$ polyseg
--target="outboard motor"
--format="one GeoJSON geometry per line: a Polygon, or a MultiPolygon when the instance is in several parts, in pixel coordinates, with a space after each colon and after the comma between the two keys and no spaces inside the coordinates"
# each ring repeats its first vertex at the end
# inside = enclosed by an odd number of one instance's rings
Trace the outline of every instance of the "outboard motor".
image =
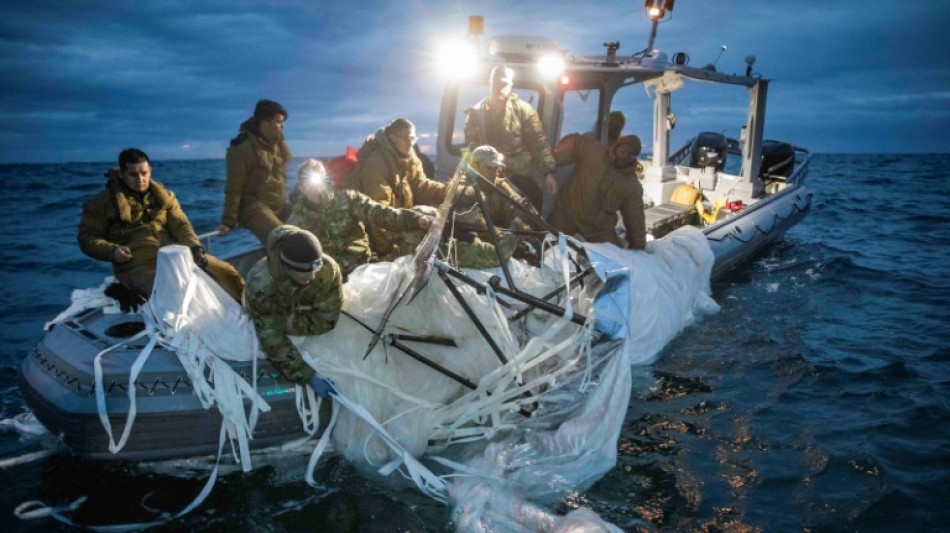
{"type": "Polygon", "coordinates": [[[770,140],[764,140],[761,148],[762,160],[760,176],[767,179],[783,179],[788,177],[794,169],[795,159],[795,152],[794,148],[791,144],[770,140]]]}
{"type": "Polygon", "coordinates": [[[689,167],[698,168],[714,167],[716,171],[722,171],[725,165],[729,143],[727,138],[723,134],[714,132],[703,132],[695,137],[691,145],[689,167]]]}

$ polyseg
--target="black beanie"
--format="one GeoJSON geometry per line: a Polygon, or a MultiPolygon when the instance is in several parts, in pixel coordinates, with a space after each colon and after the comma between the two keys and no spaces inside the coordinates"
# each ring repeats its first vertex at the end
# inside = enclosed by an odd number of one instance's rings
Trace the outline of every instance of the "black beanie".
{"type": "Polygon", "coordinates": [[[285,264],[298,270],[302,270],[304,265],[313,265],[321,260],[322,251],[321,246],[317,238],[311,234],[303,233],[295,233],[283,238],[280,242],[280,258],[285,264]]]}

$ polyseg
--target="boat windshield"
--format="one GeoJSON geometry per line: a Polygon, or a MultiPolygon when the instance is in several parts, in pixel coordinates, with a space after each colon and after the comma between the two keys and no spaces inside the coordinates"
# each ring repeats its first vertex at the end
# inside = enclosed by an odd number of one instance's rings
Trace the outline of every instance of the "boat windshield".
{"type": "Polygon", "coordinates": [[[563,93],[563,116],[560,131],[561,137],[573,133],[590,133],[596,137],[600,137],[598,118],[601,96],[601,89],[585,89],[583,90],[568,90],[563,93]]]}

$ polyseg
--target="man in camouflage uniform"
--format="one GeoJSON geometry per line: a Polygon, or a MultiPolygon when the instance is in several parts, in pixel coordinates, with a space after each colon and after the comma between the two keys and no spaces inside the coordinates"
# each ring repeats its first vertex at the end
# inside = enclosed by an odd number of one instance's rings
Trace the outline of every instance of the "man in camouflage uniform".
{"type": "MultiPolygon", "coordinates": [[[[439,206],[446,194],[445,184],[426,178],[420,161],[413,151],[413,146],[417,139],[414,126],[408,119],[399,118],[368,137],[359,151],[357,165],[345,178],[345,188],[361,192],[382,205],[397,208],[411,208],[417,205],[439,206]]],[[[384,228],[374,227],[369,232],[372,249],[382,259],[389,259],[412,253],[412,249],[399,249],[399,244],[384,228]]]]}
{"type": "Polygon", "coordinates": [[[231,142],[226,155],[227,174],[223,214],[218,229],[219,235],[224,236],[238,223],[252,232],[263,244],[271,230],[280,225],[288,218],[292,207],[285,200],[285,180],[287,164],[292,155],[283,137],[283,125],[288,115],[286,110],[278,103],[268,100],[260,100],[255,107],[254,116],[241,124],[239,133],[231,142]]]}
{"type": "Polygon", "coordinates": [[[404,232],[418,233],[429,228],[433,218],[410,209],[400,209],[385,206],[354,190],[336,190],[326,176],[324,165],[313,158],[305,160],[298,171],[298,183],[290,195],[293,211],[287,222],[311,232],[318,237],[326,254],[334,258],[341,267],[344,279],[359,266],[379,259],[371,250],[367,229],[380,227],[385,228],[392,235],[404,232]]]}
{"type": "Polygon", "coordinates": [[[111,262],[117,282],[129,292],[119,293],[132,299],[135,304],[144,302],[151,294],[155,278],[158,248],[175,243],[189,247],[196,265],[204,269],[236,300],[240,303],[244,282],[239,273],[229,264],[205,253],[190,223],[173,192],[151,178],[150,160],[142,150],[131,148],[121,152],[118,159],[119,167],[109,170],[105,189],[94,195],[85,202],[78,230],[78,243],[85,254],[93,258],[111,262]]]}
{"type": "Polygon", "coordinates": [[[300,385],[310,383],[318,394],[327,397],[333,386],[316,375],[287,335],[319,335],[334,329],[341,311],[343,302],[342,275],[339,267],[333,259],[322,252],[319,240],[308,231],[289,225],[283,225],[274,229],[267,238],[266,249],[267,256],[256,263],[248,274],[244,305],[253,322],[262,350],[283,375],[300,385]]]}
{"type": "MultiPolygon", "coordinates": [[[[518,190],[511,185],[502,173],[505,168],[504,157],[491,146],[480,146],[473,151],[469,163],[470,168],[466,169],[459,197],[455,204],[454,215],[446,229],[456,231],[456,254],[459,267],[484,269],[499,266],[498,254],[489,234],[487,222],[477,203],[475,190],[471,183],[476,177],[472,175],[475,171],[492,183],[505,194],[524,206],[527,202],[518,190]]],[[[499,239],[499,245],[504,259],[509,259],[521,241],[517,235],[499,230],[510,228],[516,231],[524,229],[511,204],[500,197],[500,193],[480,182],[479,188],[499,239]]]]}
{"type": "Polygon", "coordinates": [[[497,66],[490,72],[490,95],[467,110],[464,127],[465,144],[470,147],[489,145],[499,150],[505,157],[509,175],[512,181],[530,201],[537,211],[541,211],[543,194],[539,185],[543,184],[549,194],[557,193],[557,183],[554,177],[555,162],[538,114],[531,105],[520,100],[517,95],[512,93],[514,70],[503,66],[497,66]]]}
{"type": "Polygon", "coordinates": [[[554,210],[549,217],[550,225],[569,235],[578,235],[590,242],[610,242],[622,248],[643,249],[646,242],[645,216],[642,196],[643,192],[638,177],[637,157],[641,149],[640,139],[634,135],[623,136],[605,149],[598,140],[580,134],[572,134],[562,139],[554,153],[559,164],[576,163],[573,173],[557,198],[554,210]],[[616,231],[619,211],[625,229],[626,243],[621,240],[616,231]]]}

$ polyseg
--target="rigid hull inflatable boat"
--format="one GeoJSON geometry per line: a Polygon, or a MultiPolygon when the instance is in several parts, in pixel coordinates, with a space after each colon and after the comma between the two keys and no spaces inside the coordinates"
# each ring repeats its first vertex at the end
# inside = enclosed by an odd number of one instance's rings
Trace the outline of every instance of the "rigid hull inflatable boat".
{"type": "MultiPolygon", "coordinates": [[[[625,251],[611,245],[585,243],[548,232],[535,265],[513,260],[496,271],[464,271],[436,252],[449,211],[445,205],[413,258],[366,266],[356,271],[344,289],[344,315],[333,332],[294,342],[314,356],[307,362],[340,386],[331,408],[285,379],[257,353],[221,361],[192,356],[222,332],[198,327],[202,317],[187,314],[182,301],[156,302],[167,294],[185,295],[192,283],[214,292],[183,253],[169,253],[169,290],[157,289],[145,310],[135,314],[118,313],[101,289],[73,297],[74,307],[56,319],[21,366],[21,390],[37,418],[74,453],[94,459],[155,460],[213,454],[230,437],[245,465],[248,450],[323,436],[313,451],[317,459],[331,434],[336,452],[385,476],[399,469],[428,495],[457,505],[459,526],[491,523],[492,514],[518,509],[517,523],[554,523],[548,514],[526,502],[554,492],[587,488],[615,464],[616,439],[630,395],[630,365],[650,363],[673,337],[702,313],[716,312],[708,284],[781,237],[810,210],[811,195],[803,186],[809,163],[809,152],[790,144],[763,141],[767,80],[748,72],[743,76],[694,67],[653,49],[619,58],[616,43],[609,43],[606,56],[571,57],[552,39],[510,36],[495,39],[468,72],[481,75],[447,83],[442,101],[437,150],[437,172],[456,181],[467,169],[462,142],[462,110],[486,93],[488,70],[502,64],[515,70],[515,90],[536,107],[549,140],[569,132],[570,102],[594,102],[585,121],[606,147],[608,116],[619,93],[642,85],[653,104],[652,157],[641,161],[648,243],[645,251],[625,251]],[[748,91],[748,114],[739,126],[738,140],[716,133],[700,133],[671,155],[669,133],[676,122],[669,99],[686,81],[739,87],[748,91]],[[436,476],[414,458],[442,453],[439,464],[463,476],[436,476]],[[467,448],[465,465],[450,450],[467,448]],[[559,70],[538,70],[553,57],[559,70]],[[189,338],[189,324],[206,335],[189,338]]],[[[260,251],[230,258],[244,276],[260,251]]],[[[224,329],[241,320],[239,307],[232,317],[213,323],[224,329]]],[[[527,224],[545,229],[544,222],[522,213],[527,224]]],[[[561,182],[571,174],[570,166],[557,169],[561,182]]],[[[247,327],[234,329],[234,338],[247,334],[247,327]]],[[[235,343],[257,349],[254,340],[235,343]]]]}

